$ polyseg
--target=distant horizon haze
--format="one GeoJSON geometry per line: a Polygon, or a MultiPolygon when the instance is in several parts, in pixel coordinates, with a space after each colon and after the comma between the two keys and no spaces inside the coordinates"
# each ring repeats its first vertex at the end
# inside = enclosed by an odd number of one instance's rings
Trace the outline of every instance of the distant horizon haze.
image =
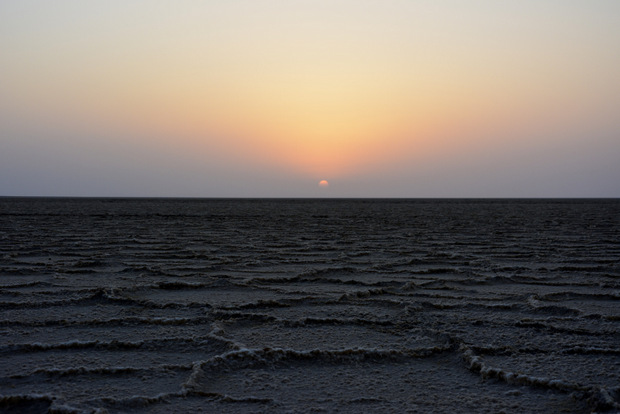
{"type": "Polygon", "coordinates": [[[145,0],[95,2],[25,0],[0,4],[0,196],[270,198],[619,198],[620,186],[620,2],[609,0],[575,1],[491,0],[428,2],[357,0],[283,0],[210,2],[145,0]]]}

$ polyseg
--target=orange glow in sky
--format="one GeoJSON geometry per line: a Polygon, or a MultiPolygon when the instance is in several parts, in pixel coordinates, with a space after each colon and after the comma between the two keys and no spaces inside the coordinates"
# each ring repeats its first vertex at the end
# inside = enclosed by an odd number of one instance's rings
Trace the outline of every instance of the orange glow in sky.
{"type": "Polygon", "coordinates": [[[0,7],[0,78],[0,144],[4,144],[5,166],[22,157],[21,165],[98,165],[91,175],[122,170],[144,181],[179,183],[196,195],[307,194],[296,190],[326,177],[339,180],[339,188],[368,189],[369,193],[415,196],[451,193],[474,167],[477,172],[466,183],[479,183],[484,166],[499,168],[496,159],[513,159],[512,169],[488,175],[505,178],[481,187],[472,184],[472,194],[502,194],[510,188],[526,191],[531,178],[513,179],[526,170],[548,182],[552,190],[569,177],[581,177],[589,162],[597,172],[588,180],[612,183],[620,175],[613,161],[619,150],[617,111],[620,101],[620,3],[604,0],[585,2],[493,1],[489,0],[432,2],[353,0],[316,1],[242,0],[216,2],[168,1],[50,2],[33,0],[26,2],[4,2],[0,7]],[[576,149],[590,159],[566,161],[576,149]],[[74,158],[68,164],[62,157],[70,152],[74,158]],[[261,185],[282,179],[283,184],[261,185]]]}

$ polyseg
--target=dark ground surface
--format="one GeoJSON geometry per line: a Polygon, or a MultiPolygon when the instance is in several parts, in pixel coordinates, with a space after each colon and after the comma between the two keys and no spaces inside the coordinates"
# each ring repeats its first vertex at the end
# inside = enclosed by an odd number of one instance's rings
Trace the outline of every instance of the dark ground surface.
{"type": "Polygon", "coordinates": [[[620,404],[620,200],[268,200],[66,199],[0,198],[0,412],[45,412],[50,408],[63,412],[225,412],[564,412],[619,411],[620,404]]]}

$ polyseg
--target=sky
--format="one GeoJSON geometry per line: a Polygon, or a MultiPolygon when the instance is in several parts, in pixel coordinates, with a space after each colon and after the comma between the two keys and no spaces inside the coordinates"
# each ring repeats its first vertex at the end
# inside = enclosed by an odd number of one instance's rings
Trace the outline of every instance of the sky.
{"type": "Polygon", "coordinates": [[[620,0],[185,0],[8,0],[0,2],[0,196],[284,197],[620,197],[620,0]]]}

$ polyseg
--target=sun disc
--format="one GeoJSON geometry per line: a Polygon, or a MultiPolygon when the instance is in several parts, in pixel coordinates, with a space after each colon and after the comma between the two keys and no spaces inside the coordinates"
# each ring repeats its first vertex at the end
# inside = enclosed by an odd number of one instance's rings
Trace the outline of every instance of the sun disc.
{"type": "Polygon", "coordinates": [[[321,187],[327,187],[329,186],[329,182],[326,180],[322,180],[317,184],[321,187]]]}

